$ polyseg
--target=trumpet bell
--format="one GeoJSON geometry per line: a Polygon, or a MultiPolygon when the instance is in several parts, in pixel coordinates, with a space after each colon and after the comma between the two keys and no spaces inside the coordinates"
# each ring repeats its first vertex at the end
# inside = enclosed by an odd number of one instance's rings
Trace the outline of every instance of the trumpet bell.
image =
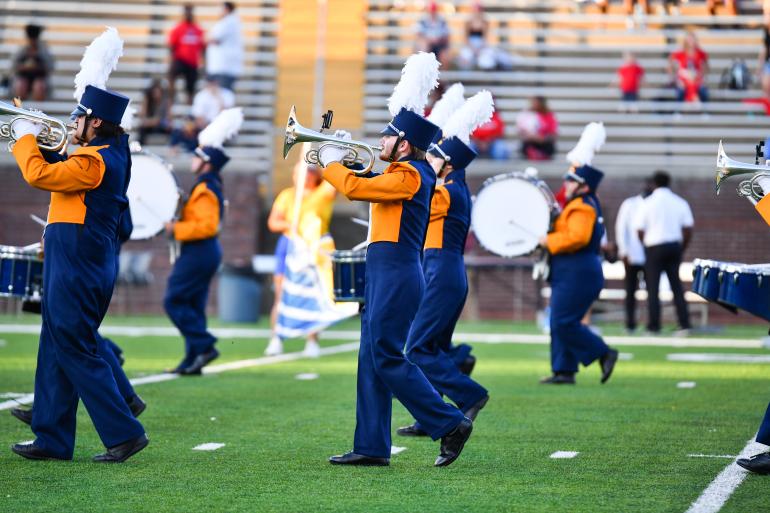
{"type": "Polygon", "coordinates": [[[41,149],[53,151],[58,151],[64,148],[68,141],[70,128],[64,122],[35,110],[25,109],[0,100],[0,117],[10,117],[10,120],[0,119],[0,138],[9,139],[9,149],[11,149],[16,141],[13,131],[13,124],[20,120],[23,119],[44,125],[41,131],[37,138],[38,145],[41,149]]]}
{"type": "Polygon", "coordinates": [[[718,150],[716,166],[716,193],[719,194],[721,185],[724,181],[734,176],[749,174],[762,173],[770,172],[770,167],[765,165],[753,164],[740,162],[729,157],[724,150],[722,141],[720,139],[718,150]]]}
{"type": "Polygon", "coordinates": [[[296,116],[296,111],[295,106],[292,106],[289,115],[285,131],[285,136],[283,150],[283,156],[285,160],[289,152],[296,142],[296,135],[295,128],[298,124],[296,116]]]}

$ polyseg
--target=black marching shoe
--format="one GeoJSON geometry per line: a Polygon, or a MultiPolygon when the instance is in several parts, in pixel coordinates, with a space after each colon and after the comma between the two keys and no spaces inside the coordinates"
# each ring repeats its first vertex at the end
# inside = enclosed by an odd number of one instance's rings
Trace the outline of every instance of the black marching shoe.
{"type": "Polygon", "coordinates": [[[191,365],[191,362],[186,358],[184,358],[176,367],[172,368],[165,368],[164,372],[172,374],[181,374],[182,370],[183,370],[191,365]]]}
{"type": "Polygon", "coordinates": [[[457,427],[445,436],[441,438],[440,454],[435,461],[434,466],[438,467],[447,466],[456,460],[460,455],[467,441],[471,435],[473,427],[473,423],[469,418],[464,418],[457,427]]]}
{"type": "Polygon", "coordinates": [[[619,355],[618,350],[610,348],[607,353],[600,358],[600,363],[602,372],[602,376],[600,381],[602,384],[606,383],[612,374],[614,368],[617,362],[619,355]]]}
{"type": "Polygon", "coordinates": [[[94,456],[92,460],[95,462],[104,463],[120,463],[125,461],[129,458],[143,449],[149,444],[149,440],[145,434],[144,434],[139,437],[128,441],[108,449],[106,453],[94,456]]]}
{"type": "Polygon", "coordinates": [[[134,395],[131,399],[127,401],[127,403],[134,417],[137,418],[145,410],[147,406],[145,402],[138,395],[134,395]]]}
{"type": "Polygon", "coordinates": [[[59,460],[66,461],[66,459],[53,456],[47,453],[38,447],[33,443],[28,444],[15,444],[10,448],[13,452],[27,459],[34,460],[59,460]]]}
{"type": "Polygon", "coordinates": [[[26,410],[19,408],[14,408],[10,410],[11,415],[26,424],[31,425],[33,413],[33,409],[26,410]]]}
{"type": "Polygon", "coordinates": [[[415,423],[411,425],[398,428],[396,432],[397,435],[407,437],[425,437],[429,436],[427,432],[417,427],[415,423]]]}
{"type": "Polygon", "coordinates": [[[462,361],[458,367],[461,373],[465,375],[470,376],[475,366],[476,360],[475,356],[469,355],[462,361]]]}
{"type": "Polygon", "coordinates": [[[476,418],[481,409],[483,409],[489,400],[489,395],[486,395],[481,399],[467,409],[467,410],[462,413],[473,422],[476,418]]]}
{"type": "Polygon", "coordinates": [[[351,451],[343,455],[330,456],[329,461],[331,464],[340,465],[371,466],[389,466],[389,458],[385,458],[373,457],[357,454],[351,451]]]}
{"type": "Polygon", "coordinates": [[[770,452],[765,452],[749,457],[751,458],[742,458],[737,460],[736,463],[743,468],[757,474],[764,475],[770,474],[770,452]]]}
{"type": "Polygon", "coordinates": [[[548,384],[561,385],[565,384],[574,385],[577,383],[576,382],[574,374],[568,373],[556,373],[549,377],[543,378],[538,382],[541,384],[548,384]]]}
{"type": "Polygon", "coordinates": [[[214,347],[210,350],[197,356],[191,365],[181,370],[178,374],[185,375],[198,375],[202,374],[202,369],[212,361],[219,357],[219,353],[214,347]]]}

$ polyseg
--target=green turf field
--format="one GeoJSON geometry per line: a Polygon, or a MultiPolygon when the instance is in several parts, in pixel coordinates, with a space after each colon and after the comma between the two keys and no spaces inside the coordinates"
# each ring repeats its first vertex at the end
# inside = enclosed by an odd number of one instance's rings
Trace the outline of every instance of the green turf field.
{"type": "MultiPolygon", "coordinates": [[[[103,449],[81,405],[74,462],[34,462],[21,459],[6,448],[14,442],[33,439],[29,428],[0,410],[0,512],[59,511],[105,512],[226,511],[262,512],[273,511],[426,511],[551,511],[580,512],[661,511],[684,512],[730,460],[691,457],[687,454],[736,455],[754,434],[770,396],[770,364],[680,363],[665,360],[670,352],[768,354],[763,349],[621,347],[633,359],[621,361],[608,385],[599,385],[599,369],[590,368],[579,374],[577,387],[544,387],[536,381],[548,372],[548,347],[541,344],[475,344],[478,363],[473,375],[490,390],[492,400],[477,418],[474,433],[460,459],[447,469],[432,468],[439,443],[421,439],[393,438],[405,451],[392,457],[390,468],[331,467],[326,458],[351,449],[355,415],[355,352],[144,385],[136,389],[149,405],[141,418],[152,444],[124,465],[93,465],[89,458],[103,449]],[[209,441],[227,444],[214,452],[193,452],[192,447],[209,441]],[[549,455],[557,451],[579,451],[575,459],[549,459],[549,455]],[[301,381],[294,378],[299,373],[318,373],[318,380],[301,381]],[[696,381],[694,389],[676,388],[681,381],[696,381]]],[[[37,340],[34,335],[0,334],[0,393],[32,391],[37,340]]],[[[153,374],[179,361],[182,341],[168,337],[114,337],[127,353],[126,369],[131,377],[153,374]]],[[[723,508],[724,512],[769,511],[768,478],[749,475],[723,508]]],[[[261,356],[266,339],[222,339],[220,362],[261,356]]],[[[463,324],[461,332],[511,333],[513,327],[507,323],[463,324]]],[[[411,420],[399,403],[394,403],[393,429],[411,420]]],[[[765,329],[760,326],[733,330],[731,336],[760,337],[765,329]]],[[[165,321],[110,319],[110,324],[166,325],[165,321]]],[[[302,341],[288,342],[287,351],[302,350],[302,341]]],[[[518,332],[537,333],[532,325],[516,325],[518,332]]],[[[324,339],[325,346],[350,342],[324,339]]],[[[355,330],[355,321],[341,327],[355,330]]],[[[19,322],[3,317],[2,323],[19,322]]]]}

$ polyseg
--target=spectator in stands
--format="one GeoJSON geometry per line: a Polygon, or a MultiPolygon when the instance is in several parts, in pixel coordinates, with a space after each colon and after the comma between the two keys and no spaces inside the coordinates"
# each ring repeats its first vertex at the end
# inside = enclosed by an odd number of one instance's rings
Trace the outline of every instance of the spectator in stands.
{"type": "Polygon", "coordinates": [[[236,79],[242,74],[243,62],[243,46],[240,19],[235,11],[236,7],[233,2],[224,2],[222,6],[223,10],[220,20],[210,29],[206,54],[206,69],[207,75],[214,77],[222,87],[233,91],[236,79]]]}
{"type": "Polygon", "coordinates": [[[521,112],[517,117],[516,121],[518,134],[521,141],[521,155],[528,160],[550,160],[556,152],[556,140],[558,133],[558,124],[555,114],[548,109],[547,102],[544,97],[539,96],[531,98],[529,109],[521,112]]]}
{"type": "Polygon", "coordinates": [[[194,153],[198,145],[198,134],[200,130],[194,116],[188,115],[182,121],[180,125],[172,130],[169,142],[171,149],[171,154],[174,155],[181,149],[188,153],[194,153]]]}
{"type": "Polygon", "coordinates": [[[697,39],[693,32],[688,32],[683,39],[681,50],[673,52],[669,58],[668,72],[675,87],[678,101],[691,102],[704,102],[708,100],[708,91],[706,85],[706,79],[709,70],[708,55],[699,47],[697,39]]]}
{"type": "Polygon", "coordinates": [[[163,134],[169,134],[171,131],[171,100],[168,94],[167,88],[162,79],[155,78],[144,92],[140,114],[139,141],[141,145],[145,144],[147,136],[154,133],[163,134]]]}
{"type": "Polygon", "coordinates": [[[626,112],[638,112],[638,105],[639,93],[644,74],[644,70],[637,61],[632,52],[624,52],[624,59],[622,64],[617,71],[617,81],[621,94],[622,102],[620,110],[626,112]]]}
{"type": "Polygon", "coordinates": [[[648,296],[649,316],[647,330],[655,335],[661,331],[661,311],[659,297],[659,285],[661,273],[666,272],[674,298],[679,327],[678,334],[688,335],[690,327],[689,314],[679,273],[682,256],[691,240],[694,222],[691,210],[687,202],[669,189],[670,177],[665,171],[657,171],[652,178],[654,188],[650,196],[643,201],[635,216],[634,227],[645,248],[645,273],[648,296]]]}
{"type": "Polygon", "coordinates": [[[187,103],[192,104],[198,77],[198,72],[201,62],[202,53],[205,47],[204,32],[194,21],[193,6],[187,3],[184,7],[184,19],[173,28],[168,37],[168,43],[171,54],[171,62],[169,72],[169,92],[172,102],[176,101],[175,84],[177,77],[182,76],[185,81],[185,88],[187,95],[187,103]]]}
{"type": "Polygon", "coordinates": [[[624,10],[626,17],[626,25],[629,30],[633,29],[638,25],[639,29],[643,29],[645,24],[645,16],[651,13],[648,0],[623,0],[624,10]]]}
{"type": "Polygon", "coordinates": [[[738,9],[737,0],[706,0],[706,5],[709,12],[712,16],[717,15],[717,7],[719,4],[723,4],[725,8],[726,14],[733,16],[738,15],[738,9]]]}
{"type": "Polygon", "coordinates": [[[430,1],[426,7],[426,13],[418,22],[416,28],[416,51],[432,52],[441,63],[445,64],[448,58],[449,38],[449,27],[444,17],[440,15],[438,4],[434,1],[430,1]]]}
{"type": "Polygon", "coordinates": [[[653,188],[652,179],[647,179],[640,194],[627,198],[622,202],[617,215],[615,227],[615,238],[617,246],[617,256],[622,260],[625,270],[625,319],[626,331],[630,334],[636,330],[636,300],[635,293],[639,288],[640,278],[644,278],[645,253],[644,248],[633,226],[634,216],[640,209],[646,197],[651,194],[653,188]]]}
{"type": "Polygon", "coordinates": [[[44,27],[29,23],[25,28],[27,42],[17,53],[13,60],[13,72],[14,76],[13,91],[14,95],[22,100],[31,99],[35,101],[42,101],[46,99],[48,92],[48,78],[54,66],[54,61],[44,42],[39,39],[44,27]]]}
{"type": "Polygon", "coordinates": [[[205,86],[194,97],[191,113],[195,120],[198,130],[202,129],[210,123],[222,110],[235,106],[235,100],[233,92],[229,89],[222,87],[214,76],[207,76],[205,86]]]}
{"type": "Polygon", "coordinates": [[[476,68],[484,70],[509,69],[513,68],[513,60],[510,55],[495,46],[489,44],[487,40],[488,22],[484,15],[483,8],[479,0],[472,4],[470,15],[465,25],[466,45],[461,49],[457,59],[457,64],[459,68],[468,70],[476,68]]]}
{"type": "Polygon", "coordinates": [[[504,140],[505,126],[504,122],[501,117],[499,111],[495,110],[491,119],[487,122],[479,126],[471,135],[471,146],[477,153],[479,157],[497,160],[507,160],[510,156],[510,151],[504,140]]]}

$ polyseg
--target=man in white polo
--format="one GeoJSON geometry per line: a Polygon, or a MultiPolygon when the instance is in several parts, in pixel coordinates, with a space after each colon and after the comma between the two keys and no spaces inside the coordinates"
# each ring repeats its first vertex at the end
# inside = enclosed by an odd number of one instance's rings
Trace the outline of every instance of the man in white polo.
{"type": "Polygon", "coordinates": [[[633,333],[636,329],[636,298],[635,294],[639,287],[640,277],[644,279],[645,251],[634,226],[635,216],[642,206],[644,201],[652,192],[653,187],[651,177],[644,180],[643,187],[639,194],[625,199],[620,206],[616,219],[615,228],[615,238],[618,250],[618,256],[624,264],[625,276],[624,280],[626,296],[625,301],[625,322],[627,333],[633,333]]]}
{"type": "Polygon", "coordinates": [[[669,189],[670,177],[665,171],[656,171],[652,178],[654,190],[650,196],[644,200],[635,217],[634,226],[645,249],[645,271],[648,294],[649,315],[647,328],[650,333],[659,333],[661,329],[661,311],[658,293],[661,273],[665,272],[671,286],[680,330],[690,330],[689,315],[679,274],[679,268],[683,254],[691,239],[694,222],[692,212],[687,202],[669,189]]]}

